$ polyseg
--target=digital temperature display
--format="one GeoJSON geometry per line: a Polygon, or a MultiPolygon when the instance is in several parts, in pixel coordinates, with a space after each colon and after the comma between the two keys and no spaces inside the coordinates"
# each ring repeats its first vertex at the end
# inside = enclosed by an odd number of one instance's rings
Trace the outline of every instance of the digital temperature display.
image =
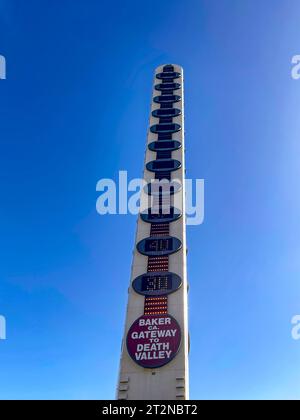
{"type": "Polygon", "coordinates": [[[135,278],[132,283],[132,287],[136,292],[145,296],[164,296],[174,292],[180,288],[182,284],[182,280],[180,276],[172,272],[153,272],[149,273],[145,273],[135,278]]]}
{"type": "Polygon", "coordinates": [[[156,239],[150,240],[149,238],[146,242],[145,246],[145,250],[146,252],[153,251],[157,252],[164,251],[168,251],[172,249],[172,238],[167,238],[169,239],[156,239]]]}
{"type": "Polygon", "coordinates": [[[142,280],[141,289],[142,292],[147,291],[156,291],[165,290],[167,291],[172,289],[172,276],[170,275],[159,275],[155,276],[143,276],[142,280]]]}
{"type": "Polygon", "coordinates": [[[164,236],[158,237],[152,236],[147,238],[146,238],[137,243],[137,250],[141,253],[145,255],[152,256],[159,256],[168,255],[176,252],[181,249],[182,245],[181,241],[177,238],[172,236],[164,236]]]}

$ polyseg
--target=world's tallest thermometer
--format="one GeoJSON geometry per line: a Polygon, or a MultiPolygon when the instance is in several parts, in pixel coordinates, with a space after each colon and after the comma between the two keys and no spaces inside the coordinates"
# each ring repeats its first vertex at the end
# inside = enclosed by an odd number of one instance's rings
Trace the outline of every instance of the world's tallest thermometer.
{"type": "Polygon", "coordinates": [[[142,207],[138,219],[130,283],[124,335],[121,352],[120,367],[117,389],[117,399],[134,400],[184,400],[189,398],[188,358],[188,318],[186,260],[185,192],[184,127],[183,69],[179,66],[171,64],[158,67],[155,72],[150,121],[145,158],[144,179],[147,184],[144,189],[142,202],[148,204],[142,207]]]}

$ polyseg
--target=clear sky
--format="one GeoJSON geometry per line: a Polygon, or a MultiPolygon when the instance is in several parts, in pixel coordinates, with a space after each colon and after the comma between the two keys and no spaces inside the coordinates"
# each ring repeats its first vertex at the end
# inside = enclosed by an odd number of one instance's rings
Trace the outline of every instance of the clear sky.
{"type": "Polygon", "coordinates": [[[130,178],[141,176],[150,106],[152,78],[156,66],[168,62],[181,64],[185,70],[186,142],[187,177],[205,179],[205,220],[203,225],[188,228],[188,273],[190,285],[190,377],[191,398],[300,398],[300,342],[291,339],[291,317],[300,313],[300,199],[299,194],[300,162],[300,81],[291,79],[291,57],[300,53],[300,3],[296,0],[167,0],[159,2],[140,0],[62,0],[0,0],[0,53],[7,59],[7,80],[0,80],[0,177],[1,181],[0,234],[0,312],[7,320],[7,341],[0,341],[0,398],[65,398],[69,399],[114,398],[136,221],[136,216],[99,216],[95,211],[97,181],[101,178],[117,178],[118,170],[128,170],[130,178]]]}

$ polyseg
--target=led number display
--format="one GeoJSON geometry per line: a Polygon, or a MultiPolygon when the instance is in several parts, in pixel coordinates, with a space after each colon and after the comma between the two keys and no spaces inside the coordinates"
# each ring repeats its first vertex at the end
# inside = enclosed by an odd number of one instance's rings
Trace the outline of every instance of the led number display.
{"type": "Polygon", "coordinates": [[[150,272],[142,275],[133,280],[132,286],[135,291],[140,294],[147,296],[157,296],[169,294],[174,292],[180,288],[182,284],[182,280],[177,274],[170,272],[150,272]]]}

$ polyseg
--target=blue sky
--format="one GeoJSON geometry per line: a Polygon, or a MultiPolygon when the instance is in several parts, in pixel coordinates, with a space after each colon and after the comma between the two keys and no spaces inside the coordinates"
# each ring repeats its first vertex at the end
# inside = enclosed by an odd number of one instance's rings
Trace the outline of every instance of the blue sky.
{"type": "Polygon", "coordinates": [[[205,179],[205,223],[188,229],[188,271],[190,286],[190,375],[191,399],[273,398],[300,398],[300,343],[291,339],[291,317],[300,313],[300,236],[299,213],[300,144],[299,133],[300,81],[291,79],[291,57],[300,53],[300,3],[296,0],[197,0],[153,2],[149,1],[37,0],[0,0],[0,53],[7,59],[7,80],[0,80],[0,175],[1,179],[0,236],[0,313],[7,318],[7,341],[0,341],[0,398],[65,398],[69,399],[114,398],[136,220],[135,216],[99,216],[96,212],[96,182],[101,178],[117,178],[118,170],[128,170],[130,178],[141,176],[154,67],[171,62],[183,65],[185,72],[186,142],[187,177],[205,179]]]}

